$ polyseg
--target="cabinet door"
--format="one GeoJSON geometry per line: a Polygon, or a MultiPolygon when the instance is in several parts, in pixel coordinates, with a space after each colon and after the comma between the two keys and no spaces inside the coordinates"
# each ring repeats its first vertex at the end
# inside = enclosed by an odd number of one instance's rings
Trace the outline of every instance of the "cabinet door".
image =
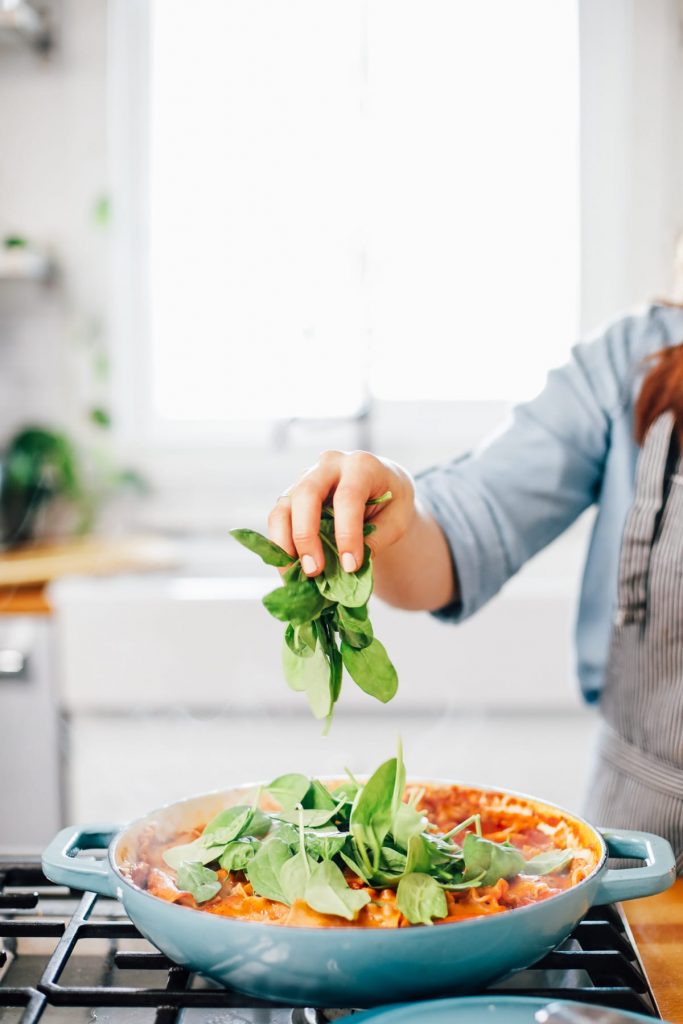
{"type": "Polygon", "coordinates": [[[25,616],[8,616],[0,621],[0,847],[27,850],[40,847],[54,834],[61,822],[61,773],[58,712],[54,684],[50,620],[25,616]]]}

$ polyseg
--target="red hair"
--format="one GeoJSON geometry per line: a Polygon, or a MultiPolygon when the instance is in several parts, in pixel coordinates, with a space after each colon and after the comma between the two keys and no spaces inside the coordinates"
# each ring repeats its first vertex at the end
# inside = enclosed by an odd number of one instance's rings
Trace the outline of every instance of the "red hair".
{"type": "Polygon", "coordinates": [[[660,351],[646,360],[650,367],[635,405],[635,435],[638,443],[642,444],[648,429],[662,413],[670,410],[674,413],[679,434],[683,439],[683,343],[660,351]]]}

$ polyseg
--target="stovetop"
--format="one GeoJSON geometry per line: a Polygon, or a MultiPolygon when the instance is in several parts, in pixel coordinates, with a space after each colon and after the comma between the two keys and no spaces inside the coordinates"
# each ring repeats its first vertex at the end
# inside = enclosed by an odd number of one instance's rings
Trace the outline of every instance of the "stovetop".
{"type": "MultiPolygon", "coordinates": [[[[350,1010],[298,1009],[259,1001],[220,987],[174,964],[141,937],[118,902],[89,893],[77,894],[48,882],[42,874],[38,856],[12,857],[0,855],[0,1023],[5,1024],[80,1024],[97,1020],[101,1024],[252,1024],[322,1024],[354,1013],[350,1010]]],[[[485,992],[527,995],[592,1002],[659,1017],[653,997],[623,917],[615,906],[592,909],[566,941],[532,968],[516,972],[485,992]]]]}

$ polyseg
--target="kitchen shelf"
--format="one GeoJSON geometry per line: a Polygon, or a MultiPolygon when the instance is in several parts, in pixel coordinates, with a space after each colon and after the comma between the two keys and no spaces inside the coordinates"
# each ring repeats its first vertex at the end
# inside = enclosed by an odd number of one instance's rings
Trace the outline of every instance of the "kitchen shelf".
{"type": "Polygon", "coordinates": [[[0,281],[24,281],[46,283],[53,277],[55,269],[54,263],[46,253],[29,246],[16,246],[12,247],[0,248],[0,281]]]}
{"type": "Polygon", "coordinates": [[[40,52],[45,52],[50,49],[52,42],[52,35],[48,15],[45,9],[36,5],[30,0],[0,0],[0,42],[27,46],[40,52]]]}

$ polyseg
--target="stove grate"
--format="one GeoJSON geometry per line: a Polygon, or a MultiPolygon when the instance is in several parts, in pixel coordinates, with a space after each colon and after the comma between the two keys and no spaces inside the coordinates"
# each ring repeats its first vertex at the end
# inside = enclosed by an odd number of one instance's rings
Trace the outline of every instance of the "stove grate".
{"type": "MultiPolygon", "coordinates": [[[[184,1010],[271,1010],[273,1020],[282,1020],[283,1005],[250,998],[204,981],[171,961],[148,944],[114,901],[89,893],[76,895],[45,880],[36,857],[16,860],[0,857],[0,1021],[3,1007],[19,1008],[21,1024],[37,1024],[46,1011],[55,1008],[119,1008],[125,1021],[125,1008],[149,1008],[154,1024],[173,1024],[180,1021],[184,1010]],[[48,959],[35,957],[36,974],[27,979],[25,971],[19,973],[20,985],[13,979],[15,966],[31,956],[25,947],[35,941],[52,943],[48,959]],[[81,984],[83,971],[73,970],[76,963],[95,965],[99,971],[97,984],[81,984]],[[96,943],[105,940],[105,954],[96,943]]],[[[574,999],[658,1017],[654,1000],[621,916],[614,906],[592,909],[566,942],[530,969],[518,972],[486,992],[540,996],[549,1000],[574,999]]],[[[328,1021],[328,1014],[321,1010],[297,1010],[289,1020],[328,1021]]],[[[228,1016],[220,1020],[244,1020],[243,1015],[228,1016]]]]}

